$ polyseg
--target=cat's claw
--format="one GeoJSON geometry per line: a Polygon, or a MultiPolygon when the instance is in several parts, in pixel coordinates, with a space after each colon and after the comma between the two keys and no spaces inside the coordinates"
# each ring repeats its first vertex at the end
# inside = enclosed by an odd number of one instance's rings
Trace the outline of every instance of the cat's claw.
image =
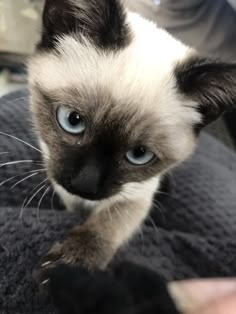
{"type": "Polygon", "coordinates": [[[52,261],[48,260],[50,261],[47,261],[42,264],[41,265],[42,268],[46,267],[52,264],[52,261]]]}
{"type": "Polygon", "coordinates": [[[45,285],[49,283],[50,279],[49,278],[47,279],[42,282],[41,281],[41,285],[45,285]]]}

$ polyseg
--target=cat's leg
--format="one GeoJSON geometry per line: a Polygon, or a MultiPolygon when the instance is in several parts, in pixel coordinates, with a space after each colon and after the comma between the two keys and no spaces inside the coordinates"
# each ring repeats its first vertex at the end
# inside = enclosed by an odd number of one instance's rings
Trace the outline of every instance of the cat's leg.
{"type": "Polygon", "coordinates": [[[134,198],[120,198],[116,200],[107,201],[89,218],[86,223],[73,229],[64,242],[55,245],[48,254],[41,262],[41,267],[39,272],[41,281],[45,281],[47,275],[51,268],[63,263],[63,264],[78,265],[83,266],[89,269],[104,269],[111,260],[118,249],[130,239],[139,229],[148,214],[152,204],[152,198],[156,189],[149,191],[147,190],[134,198]]]}
{"type": "Polygon", "coordinates": [[[129,183],[123,187],[122,193],[110,199],[100,202],[97,208],[84,224],[74,228],[62,243],[55,244],[46,256],[41,260],[39,269],[37,272],[37,280],[42,283],[47,282],[50,275],[50,270],[60,264],[78,265],[85,267],[90,270],[97,269],[105,269],[119,248],[127,242],[140,228],[143,222],[147,216],[152,205],[153,196],[160,186],[160,177],[156,177],[145,182],[139,183],[129,183]]]}

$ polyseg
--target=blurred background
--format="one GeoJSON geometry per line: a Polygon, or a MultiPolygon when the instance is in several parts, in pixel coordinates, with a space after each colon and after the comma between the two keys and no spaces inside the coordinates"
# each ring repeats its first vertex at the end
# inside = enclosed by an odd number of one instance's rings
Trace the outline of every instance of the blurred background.
{"type": "Polygon", "coordinates": [[[28,55],[29,55],[34,51],[35,43],[39,40],[41,24],[41,17],[44,4],[44,0],[0,0],[0,96],[6,94],[11,91],[24,87],[26,83],[25,63],[28,55]]]}
{"type": "MultiPolygon", "coordinates": [[[[140,13],[145,17],[163,27],[176,37],[188,45],[196,47],[200,52],[212,55],[226,59],[235,60],[236,50],[236,0],[123,0],[128,7],[133,11],[140,13]]],[[[27,57],[34,51],[35,43],[39,40],[41,25],[41,18],[45,0],[0,0],[0,96],[26,82],[25,67],[23,66],[27,57]]]]}

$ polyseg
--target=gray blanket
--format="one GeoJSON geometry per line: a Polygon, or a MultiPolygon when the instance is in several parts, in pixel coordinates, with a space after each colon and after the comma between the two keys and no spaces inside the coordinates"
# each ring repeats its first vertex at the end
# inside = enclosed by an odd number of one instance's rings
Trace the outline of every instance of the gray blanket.
{"type": "MultiPolygon", "coordinates": [[[[203,134],[195,155],[173,172],[169,178],[168,192],[157,195],[151,214],[144,225],[142,234],[138,234],[128,246],[122,249],[115,258],[115,262],[126,259],[137,262],[160,273],[168,280],[197,277],[230,276],[236,276],[236,265],[235,260],[236,250],[236,157],[234,153],[209,135],[203,134]]],[[[71,227],[80,221],[80,218],[63,211],[57,197],[53,197],[53,193],[51,189],[43,200],[39,212],[37,207],[44,190],[37,195],[22,213],[22,204],[26,198],[30,199],[35,193],[34,188],[46,178],[43,174],[34,176],[11,189],[12,185],[27,176],[26,172],[41,168],[38,164],[25,162],[14,165],[0,166],[0,181],[2,182],[14,176],[20,175],[0,186],[0,314],[12,313],[17,314],[56,313],[54,308],[48,299],[40,295],[32,277],[32,271],[42,255],[44,255],[53,243],[63,238],[71,227]]],[[[0,99],[0,132],[8,133],[35,145],[35,138],[30,123],[30,118],[27,107],[28,93],[24,91],[0,99]]],[[[11,161],[30,160],[40,160],[40,154],[28,146],[14,139],[0,134],[0,164],[11,161]]]]}

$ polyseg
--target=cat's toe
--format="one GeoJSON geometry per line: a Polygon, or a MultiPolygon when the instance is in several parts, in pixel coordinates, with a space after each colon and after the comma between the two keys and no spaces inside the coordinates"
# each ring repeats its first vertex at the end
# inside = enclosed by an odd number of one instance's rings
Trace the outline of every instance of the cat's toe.
{"type": "Polygon", "coordinates": [[[63,245],[59,243],[56,243],[51,249],[46,256],[43,257],[40,262],[40,267],[42,268],[55,267],[60,261],[63,257],[63,245]]]}
{"type": "Polygon", "coordinates": [[[34,280],[37,284],[38,285],[41,292],[48,292],[49,287],[50,283],[50,273],[52,269],[46,268],[38,268],[33,271],[33,278],[34,280]]]}
{"type": "Polygon", "coordinates": [[[59,265],[63,263],[63,253],[62,244],[58,243],[52,247],[52,248],[47,255],[42,258],[39,263],[35,270],[33,272],[33,277],[36,282],[43,288],[47,288],[48,285],[50,280],[50,274],[52,270],[53,269],[59,265]]]}

